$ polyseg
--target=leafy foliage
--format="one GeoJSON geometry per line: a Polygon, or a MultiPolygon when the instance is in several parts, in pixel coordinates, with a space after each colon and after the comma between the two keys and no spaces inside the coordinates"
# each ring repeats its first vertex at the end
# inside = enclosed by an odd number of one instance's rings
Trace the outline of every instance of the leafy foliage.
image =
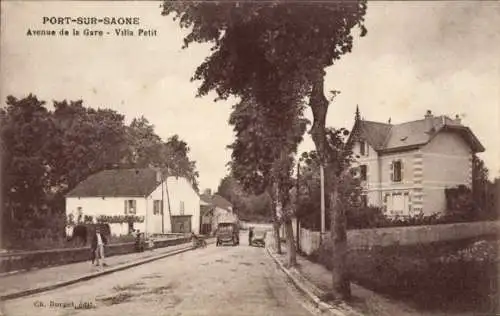
{"type": "Polygon", "coordinates": [[[149,167],[162,169],[165,174],[187,177],[197,192],[199,190],[198,185],[198,179],[199,175],[196,169],[196,162],[189,159],[190,148],[186,142],[180,139],[178,135],[173,135],[165,143],[155,132],[153,126],[146,118],[142,117],[132,121],[129,127],[127,127],[128,151],[127,155],[124,159],[125,163],[134,167],[138,167],[142,168],[149,167]]]}
{"type": "Polygon", "coordinates": [[[327,2],[311,4],[305,1],[274,0],[276,1],[242,1],[237,3],[230,1],[202,1],[196,2],[174,1],[164,1],[163,15],[172,14],[182,28],[190,28],[190,32],[184,39],[185,47],[193,43],[213,43],[212,54],[196,70],[192,80],[203,80],[198,91],[199,95],[205,95],[212,90],[216,91],[219,97],[224,99],[231,95],[246,95],[250,88],[259,105],[271,101],[267,98],[276,90],[290,92],[291,97],[307,93],[307,85],[312,73],[331,65],[345,53],[351,51],[353,40],[351,29],[356,25],[360,27],[362,36],[367,33],[363,23],[363,17],[366,11],[365,1],[327,2]]]}
{"type": "Polygon", "coordinates": [[[499,206],[496,201],[499,201],[500,192],[498,183],[499,179],[497,179],[493,182],[489,180],[489,171],[485,165],[483,160],[475,155],[473,156],[472,175],[472,198],[475,203],[476,209],[479,218],[484,219],[497,219],[499,215],[499,206]]]}
{"type": "MultiPolygon", "coordinates": [[[[320,227],[320,158],[318,152],[313,150],[309,152],[303,152],[299,160],[300,164],[298,214],[306,227],[315,229],[320,227]]],[[[350,169],[353,158],[351,145],[346,142],[350,132],[343,128],[338,129],[328,128],[326,133],[328,142],[326,148],[329,165],[335,166],[334,172],[337,174],[350,169]]],[[[361,187],[358,179],[350,175],[342,178],[338,188],[340,197],[340,201],[347,214],[354,214],[360,209],[361,205],[360,194],[361,196],[361,187]]],[[[329,218],[330,214],[325,214],[327,228],[329,225],[329,218]]],[[[328,209],[330,200],[325,200],[326,206],[328,209]]]]}
{"type": "Polygon", "coordinates": [[[137,222],[141,223],[144,222],[144,216],[126,215],[119,215],[111,216],[101,215],[96,218],[97,223],[124,223],[137,222]]]}
{"type": "Polygon", "coordinates": [[[238,180],[244,190],[257,195],[263,194],[274,183],[281,177],[283,182],[293,165],[292,155],[296,152],[298,145],[302,140],[308,121],[302,117],[303,106],[299,104],[285,112],[272,109],[266,109],[249,100],[245,100],[234,107],[229,122],[234,128],[236,135],[236,140],[228,147],[232,149],[231,171],[234,178],[238,180]]]}
{"type": "Polygon", "coordinates": [[[262,222],[260,221],[268,222],[272,210],[270,198],[267,194],[255,195],[246,193],[241,187],[235,179],[230,176],[225,176],[221,181],[218,188],[217,193],[225,198],[232,203],[236,212],[241,220],[256,222],[262,222]]]}

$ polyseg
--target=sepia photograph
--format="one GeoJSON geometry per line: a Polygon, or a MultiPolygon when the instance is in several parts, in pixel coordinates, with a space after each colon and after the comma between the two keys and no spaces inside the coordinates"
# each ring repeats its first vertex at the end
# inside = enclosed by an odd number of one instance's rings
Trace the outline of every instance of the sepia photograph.
{"type": "Polygon", "coordinates": [[[58,1],[2,0],[0,15],[0,316],[131,316],[142,315],[183,316],[383,316],[500,315],[499,285],[500,253],[500,0],[401,1],[333,0],[258,0],[58,1]]]}

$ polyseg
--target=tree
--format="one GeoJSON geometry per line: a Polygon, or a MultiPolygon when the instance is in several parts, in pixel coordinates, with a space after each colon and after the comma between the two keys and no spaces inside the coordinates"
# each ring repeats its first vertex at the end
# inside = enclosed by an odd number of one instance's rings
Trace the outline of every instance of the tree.
{"type": "Polygon", "coordinates": [[[197,192],[199,191],[198,184],[198,180],[199,174],[196,170],[196,162],[189,159],[190,148],[186,142],[180,139],[178,135],[173,135],[165,142],[154,132],[154,126],[144,116],[133,120],[128,128],[128,135],[129,149],[127,157],[125,161],[127,165],[137,168],[145,168],[150,167],[162,169],[165,174],[176,176],[186,177],[197,192]]]}
{"type": "Polygon", "coordinates": [[[53,137],[56,133],[56,129],[50,117],[50,113],[45,107],[45,102],[38,100],[36,96],[30,95],[23,99],[17,99],[11,96],[7,97],[7,108],[1,110],[1,117],[2,171],[2,228],[4,244],[8,241],[23,241],[22,237],[28,227],[39,228],[44,227],[43,218],[44,213],[48,212],[46,194],[46,184],[48,180],[47,174],[49,170],[47,158],[54,144],[53,137]]]}
{"type": "Polygon", "coordinates": [[[127,153],[128,143],[124,121],[124,116],[112,110],[106,109],[95,109],[83,106],[83,101],[68,101],[54,101],[54,111],[52,117],[57,130],[58,147],[53,150],[51,169],[51,185],[53,189],[63,195],[90,175],[99,171],[117,166],[122,162],[127,153]]]}
{"type": "Polygon", "coordinates": [[[196,169],[196,162],[189,159],[189,155],[190,149],[188,145],[185,141],[181,140],[178,135],[172,135],[163,146],[162,157],[162,161],[165,162],[171,173],[176,176],[183,176],[187,178],[191,183],[196,191],[199,191],[197,178],[199,177],[199,173],[196,169]]]}
{"type": "Polygon", "coordinates": [[[240,220],[252,221],[256,221],[258,222],[263,221],[267,222],[272,211],[270,197],[265,193],[257,195],[245,192],[235,178],[230,175],[228,175],[221,180],[217,190],[217,193],[232,203],[237,213],[240,220]]]}
{"type": "Polygon", "coordinates": [[[367,33],[363,24],[366,7],[366,0],[354,1],[317,3],[313,4],[299,1],[276,0],[265,4],[252,1],[235,3],[227,1],[220,2],[210,1],[199,2],[165,1],[162,14],[166,15],[173,14],[174,19],[179,19],[180,26],[191,30],[184,40],[185,47],[194,42],[202,43],[207,42],[213,43],[212,53],[196,70],[192,80],[202,80],[197,95],[205,95],[212,90],[216,91],[219,99],[225,99],[231,95],[243,97],[250,95],[254,97],[257,104],[267,109],[275,107],[276,93],[299,101],[308,96],[314,119],[311,131],[312,137],[322,163],[326,165],[329,196],[333,224],[332,235],[335,258],[334,269],[332,270],[333,294],[336,298],[344,299],[350,297],[350,288],[345,267],[346,252],[345,214],[336,206],[338,184],[342,181],[334,166],[327,165],[325,121],[329,103],[324,94],[324,69],[330,66],[344,54],[351,51],[353,42],[351,31],[356,25],[360,27],[362,37],[367,33]]]}
{"type": "Polygon", "coordinates": [[[162,141],[160,137],[155,133],[153,125],[143,116],[139,118],[134,118],[127,128],[127,133],[129,146],[129,150],[127,159],[127,163],[137,168],[146,168],[153,164],[158,164],[160,160],[159,151],[162,141]]]}
{"type": "Polygon", "coordinates": [[[236,133],[236,140],[228,147],[233,149],[231,167],[233,176],[242,183],[244,189],[256,195],[266,193],[271,199],[273,213],[272,214],[274,225],[277,250],[281,252],[279,233],[279,220],[276,213],[277,208],[281,209],[287,231],[289,262],[290,266],[296,264],[293,231],[289,231],[291,224],[290,217],[292,213],[289,192],[292,184],[291,175],[293,164],[293,156],[296,152],[298,145],[302,140],[308,121],[302,117],[303,105],[297,102],[294,107],[276,107],[273,111],[257,105],[252,99],[247,99],[234,106],[229,122],[233,126],[236,133]]]}
{"type": "Polygon", "coordinates": [[[494,196],[495,196],[493,183],[489,179],[489,170],[485,165],[483,160],[474,154],[472,162],[472,199],[476,207],[476,215],[481,219],[493,219],[497,218],[497,212],[494,208],[494,196]]]}

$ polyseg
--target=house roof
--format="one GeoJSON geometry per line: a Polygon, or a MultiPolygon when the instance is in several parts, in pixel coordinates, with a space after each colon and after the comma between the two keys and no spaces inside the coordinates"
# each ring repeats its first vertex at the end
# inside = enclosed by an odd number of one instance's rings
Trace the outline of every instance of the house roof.
{"type": "Polygon", "coordinates": [[[153,192],[160,183],[157,178],[155,169],[122,169],[104,170],[90,176],[81,182],[65,196],[69,197],[142,197],[147,196],[153,192]]]}
{"type": "Polygon", "coordinates": [[[469,128],[454,120],[446,116],[442,116],[432,117],[425,119],[407,122],[399,124],[389,124],[377,122],[361,120],[357,120],[353,129],[354,134],[366,140],[376,151],[383,152],[391,152],[420,147],[430,142],[435,136],[441,132],[451,132],[459,134],[469,145],[474,152],[483,152],[484,148],[476,137],[469,128]]]}
{"type": "Polygon", "coordinates": [[[210,204],[211,206],[212,202],[211,196],[210,196],[206,194],[201,194],[200,196],[200,200],[204,205],[209,204],[210,204]]]}
{"type": "Polygon", "coordinates": [[[228,210],[233,206],[228,200],[221,196],[217,194],[216,194],[212,196],[212,204],[217,207],[228,210]]]}
{"type": "Polygon", "coordinates": [[[211,195],[205,194],[201,194],[200,197],[200,204],[204,206],[212,206],[228,210],[233,206],[228,200],[221,196],[217,194],[211,195]]]}

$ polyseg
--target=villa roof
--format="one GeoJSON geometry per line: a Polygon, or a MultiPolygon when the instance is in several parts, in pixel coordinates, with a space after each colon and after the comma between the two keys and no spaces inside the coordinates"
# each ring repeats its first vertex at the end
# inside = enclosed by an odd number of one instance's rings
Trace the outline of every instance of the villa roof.
{"type": "Polygon", "coordinates": [[[365,140],[375,150],[381,152],[391,152],[420,147],[430,142],[435,136],[441,132],[451,132],[459,134],[469,145],[474,152],[483,152],[485,149],[469,128],[454,120],[443,115],[435,117],[396,124],[392,124],[361,120],[356,121],[352,133],[365,140]]]}

